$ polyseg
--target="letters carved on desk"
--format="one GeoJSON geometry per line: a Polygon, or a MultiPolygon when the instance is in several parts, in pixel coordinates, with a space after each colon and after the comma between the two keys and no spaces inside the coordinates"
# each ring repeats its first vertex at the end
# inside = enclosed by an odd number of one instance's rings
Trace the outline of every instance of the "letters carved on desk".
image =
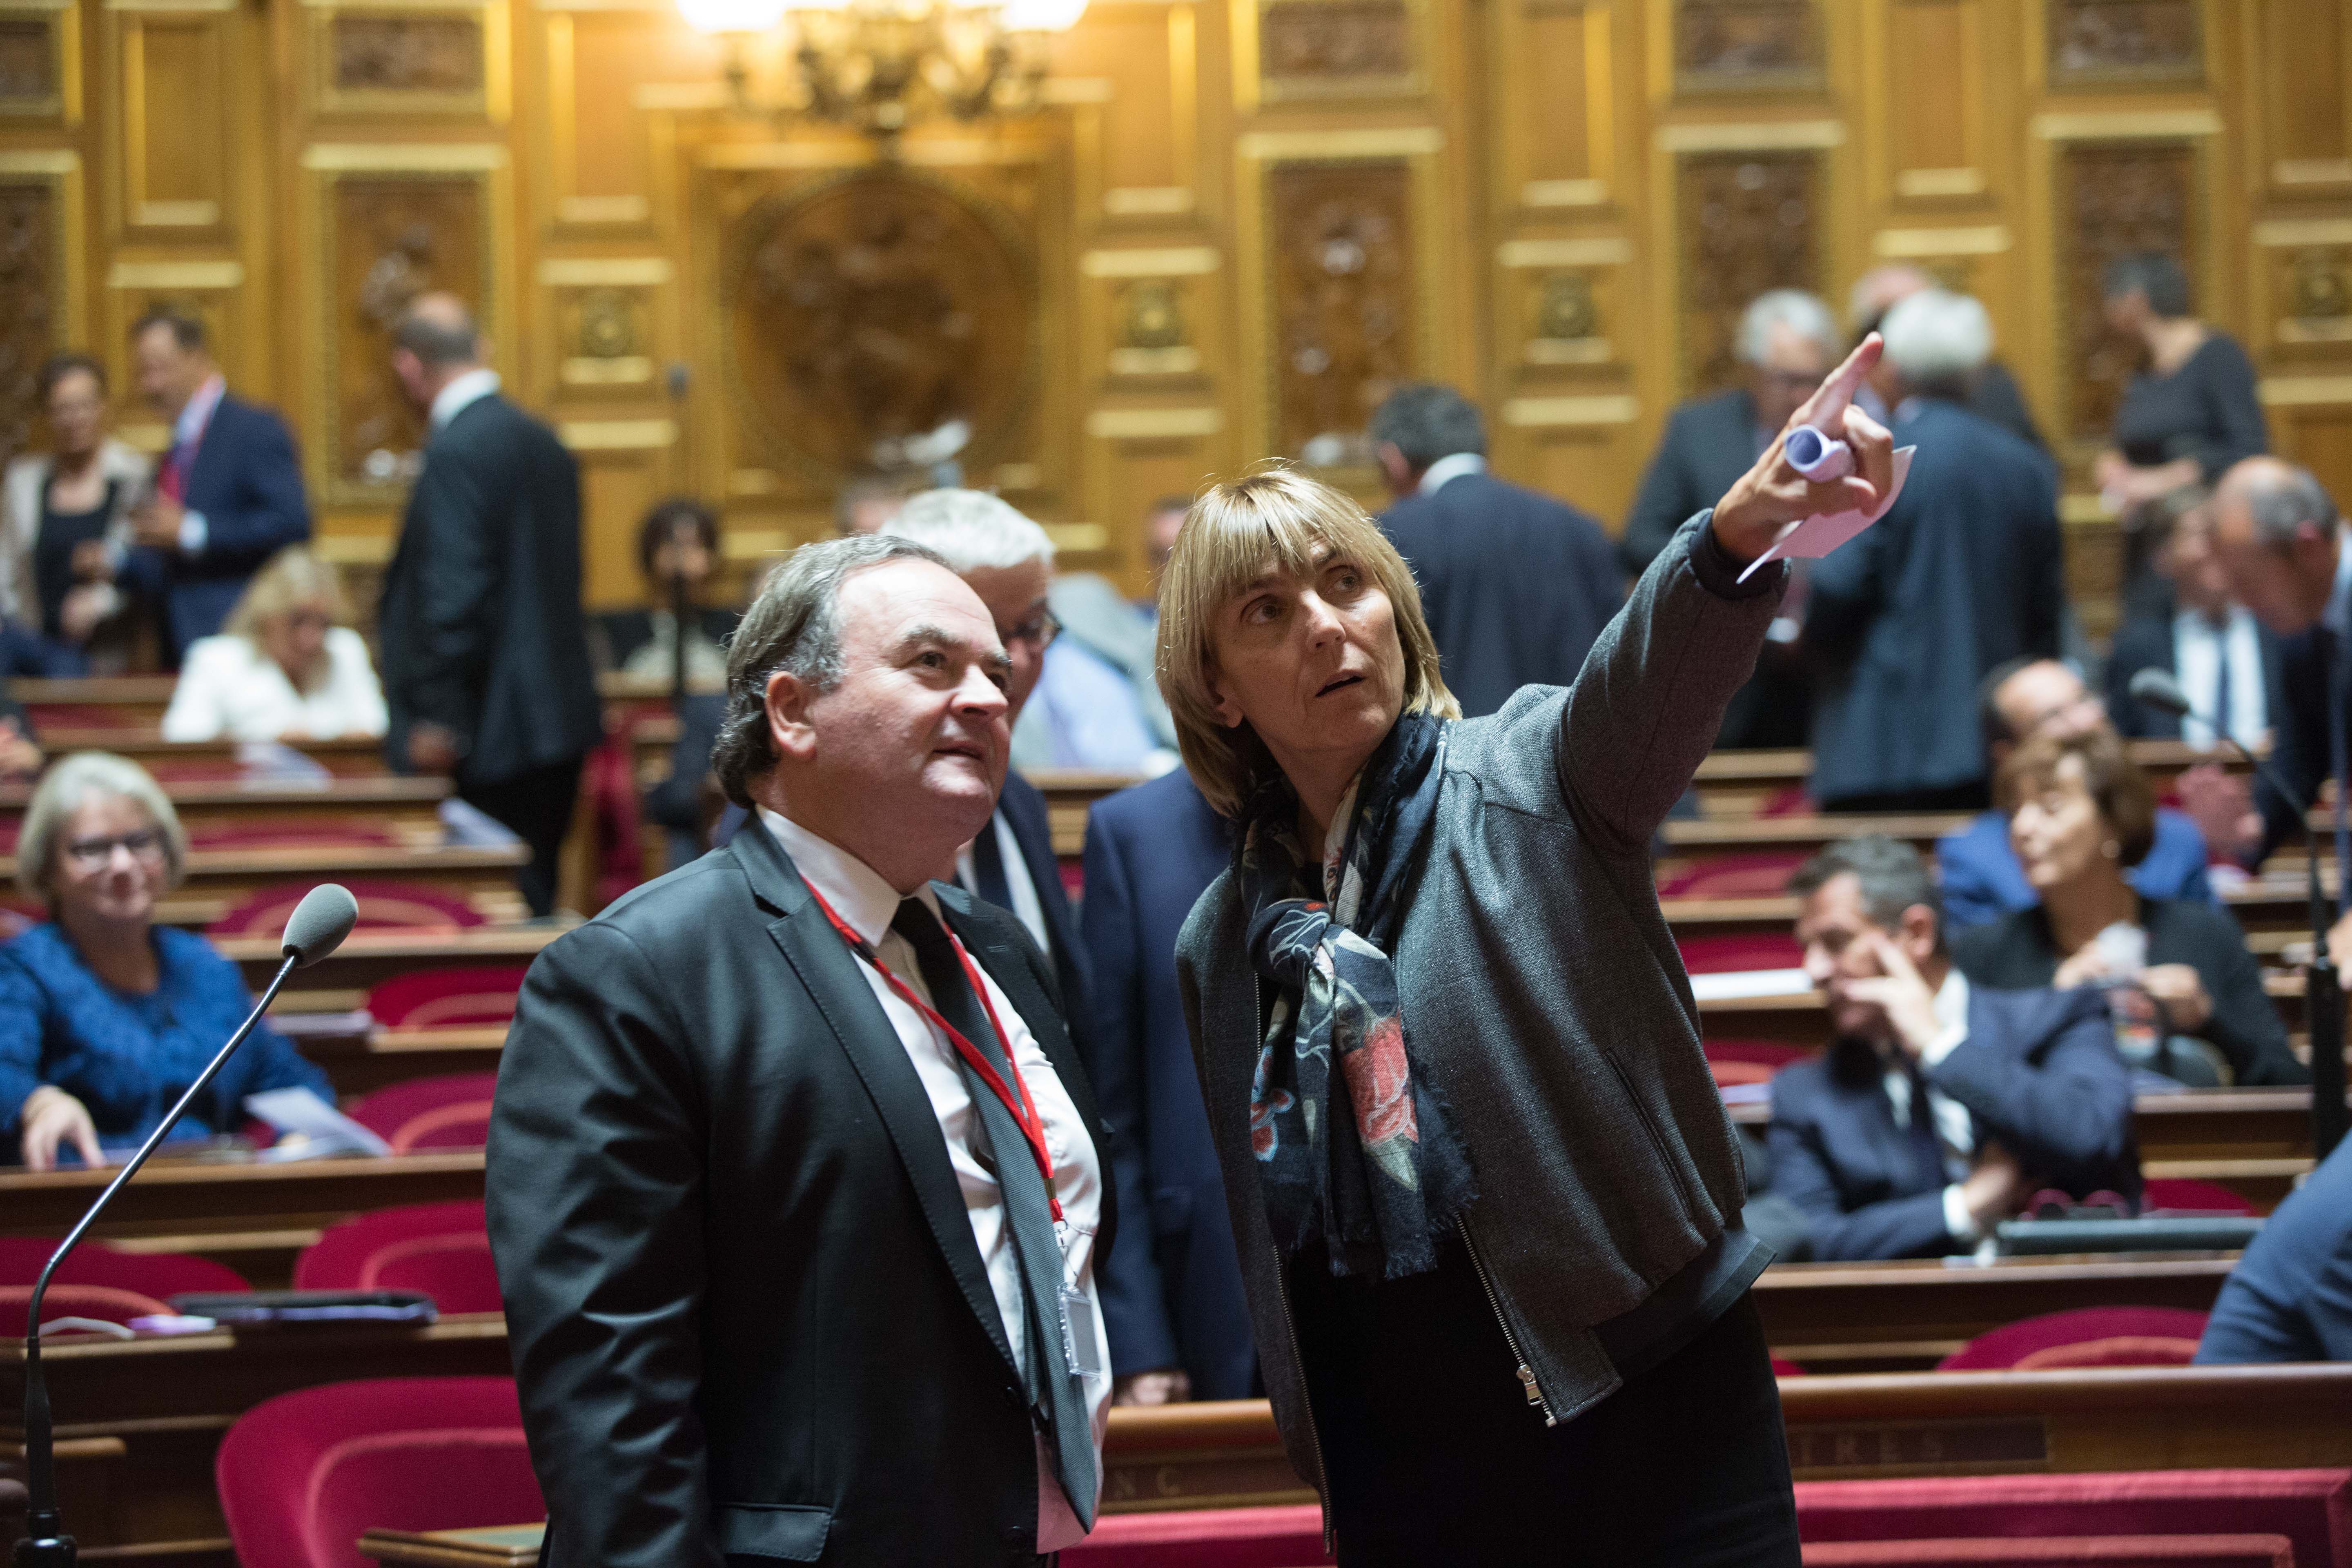
{"type": "Polygon", "coordinates": [[[1820,246],[1814,230],[1819,210],[1819,154],[1809,151],[1693,154],[1682,159],[1676,174],[1682,324],[1681,386],[1687,395],[1714,392],[1733,384],[1740,374],[1734,350],[1738,321],[1748,302],[1769,289],[1796,288],[1818,290],[1821,276],[1820,246]]]}
{"type": "Polygon", "coordinates": [[[57,274],[56,200],[47,185],[0,185],[0,462],[23,451],[28,447],[37,403],[38,368],[56,348],[56,291],[63,282],[57,274]]]}
{"type": "Polygon", "coordinates": [[[341,90],[457,93],[478,90],[483,84],[482,37],[478,22],[467,16],[337,16],[333,24],[333,84],[341,90]]]}
{"type": "Polygon", "coordinates": [[[1814,1424],[1791,1422],[1786,1426],[1790,1468],[1800,1476],[1950,1473],[1956,1470],[2033,1469],[2048,1465],[2048,1436],[2039,1417],[1932,1422],[1814,1424]]]}
{"type": "Polygon", "coordinates": [[[2053,0],[2047,13],[2050,76],[2053,84],[2069,85],[2155,79],[2194,79],[2203,75],[2198,0],[2053,0]]]}
{"type": "Polygon", "coordinates": [[[2059,164],[2060,282],[2067,435],[2086,439],[2105,439],[2124,389],[2140,365],[2145,352],[2137,341],[2119,338],[2107,328],[2103,315],[2104,277],[2110,263],[2125,255],[2150,251],[2169,254],[2183,262],[2194,288],[2200,278],[2193,228],[2198,183],[2195,151],[2185,142],[2137,142],[2068,147],[2059,164]]]}
{"type": "Polygon", "coordinates": [[[1411,171],[1403,161],[1289,164],[1274,170],[1267,184],[1271,232],[1277,450],[1319,467],[1364,466],[1371,460],[1365,433],[1372,411],[1398,384],[1411,377],[1417,362],[1411,171]]]}

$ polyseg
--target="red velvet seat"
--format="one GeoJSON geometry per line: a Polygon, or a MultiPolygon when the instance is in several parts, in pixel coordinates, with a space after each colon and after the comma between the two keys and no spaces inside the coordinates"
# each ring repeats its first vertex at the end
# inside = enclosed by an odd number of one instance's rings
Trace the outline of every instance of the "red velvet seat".
{"type": "Polygon", "coordinates": [[[1659,879],[1658,892],[1661,899],[1748,899],[1776,898],[1784,894],[1789,878],[1804,859],[1802,852],[1773,850],[1713,856],[1694,861],[1678,871],[1659,879]]]}
{"type": "Polygon", "coordinates": [[[402,974],[369,991],[364,1007],[382,1027],[405,1029],[494,1026],[510,1023],[527,966],[514,965],[424,970],[402,974]]]}
{"type": "Polygon", "coordinates": [[[2296,1568],[2291,1541],[2275,1534],[2202,1534],[2174,1536],[2064,1536],[2053,1538],[1920,1540],[1804,1544],[1801,1557],[1806,1568],[1895,1568],[1901,1565],[1931,1564],[1938,1568],[2080,1568],[2084,1565],[2104,1565],[2107,1568],[2296,1568]]]}
{"type": "Polygon", "coordinates": [[[1061,1552],[1063,1568],[1304,1568],[1330,1562],[1323,1548],[1321,1510],[1309,1504],[1103,1515],[1085,1543],[1061,1552]]]}
{"type": "Polygon", "coordinates": [[[366,1568],[355,1542],[371,1526],[421,1532],[541,1521],[547,1514],[529,1462],[514,1384],[504,1377],[365,1380],[309,1388],[266,1401],[236,1421],[220,1447],[215,1470],[222,1507],[241,1568],[366,1568]]]}
{"type": "Polygon", "coordinates": [[[290,816],[279,819],[197,823],[187,829],[191,850],[230,851],[295,847],[397,847],[413,843],[415,838],[381,821],[355,818],[290,816]]]}
{"type": "MultiPolygon", "coordinates": [[[[53,1280],[42,1301],[42,1321],[53,1323],[63,1318],[81,1318],[125,1325],[139,1317],[169,1314],[169,1305],[149,1295],[115,1287],[86,1284],[61,1284],[53,1280]]],[[[21,1342],[28,1331],[30,1298],[34,1288],[31,1284],[0,1286],[0,1339],[21,1342]]]]}
{"type": "Polygon", "coordinates": [[[2152,1178],[2143,1183],[2142,1212],[2162,1209],[2210,1212],[2251,1217],[2257,1211],[2236,1191],[2211,1182],[2189,1178],[2152,1178]]]}
{"type": "Polygon", "coordinates": [[[1768,1082],[1780,1068],[1818,1054],[1815,1047],[1777,1041],[1709,1038],[1703,1040],[1703,1052],[1718,1085],[1768,1082]]]}
{"type": "MultiPolygon", "coordinates": [[[[52,1280],[52,1292],[66,1283],[112,1288],[160,1299],[181,1293],[245,1291],[248,1282],[226,1265],[194,1255],[170,1253],[145,1254],[123,1251],[103,1242],[84,1240],[64,1262],[52,1280]]],[[[0,1237],[0,1286],[33,1285],[58,1244],[54,1238],[0,1237]]]]}
{"type": "MultiPolygon", "coordinates": [[[[434,887],[397,882],[351,881],[344,883],[358,902],[358,930],[469,928],[486,923],[485,917],[461,898],[434,887]]],[[[314,884],[295,883],[259,891],[206,928],[212,936],[280,935],[288,918],[314,884]]]]}
{"type": "Polygon", "coordinates": [[[358,1215],[328,1227],[297,1259],[292,1280],[297,1289],[415,1290],[430,1295],[442,1313],[499,1312],[503,1307],[487,1237],[485,1206],[479,1200],[392,1207],[358,1215]]]}
{"type": "Polygon", "coordinates": [[[394,1085],[362,1097],[345,1108],[345,1114],[387,1140],[395,1154],[429,1150],[485,1148],[496,1078],[495,1072],[436,1076],[394,1085]]]}
{"type": "Polygon", "coordinates": [[[1790,933],[1769,932],[1719,934],[1680,938],[1678,943],[1686,972],[1695,974],[1801,968],[1804,952],[1790,933]]]}
{"type": "Polygon", "coordinates": [[[2141,1307],[2101,1307],[2044,1314],[2006,1325],[1974,1339],[1938,1363],[1938,1371],[2011,1370],[2050,1370],[2065,1367],[2184,1365],[2192,1362],[2209,1314],[2180,1309],[2141,1307]]]}

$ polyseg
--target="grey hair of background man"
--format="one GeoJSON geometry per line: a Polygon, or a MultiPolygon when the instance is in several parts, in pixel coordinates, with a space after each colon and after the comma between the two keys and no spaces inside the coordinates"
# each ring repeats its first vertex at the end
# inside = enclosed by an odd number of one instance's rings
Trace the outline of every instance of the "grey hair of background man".
{"type": "Polygon", "coordinates": [[[1769,290],[1752,300],[1742,313],[1735,339],[1735,351],[1741,363],[1760,367],[1767,358],[1773,329],[1784,326],[1799,336],[1819,344],[1827,357],[1836,359],[1843,345],[1833,315],[1826,302],[1808,291],[1791,289],[1769,290]]]}
{"type": "Polygon", "coordinates": [[[1041,561],[1049,571],[1055,562],[1055,547],[1042,527],[997,496],[967,489],[940,489],[916,493],[880,532],[915,542],[935,552],[959,574],[983,569],[1006,569],[1041,561]]]}
{"type": "Polygon", "coordinates": [[[1944,924],[1938,889],[1925,859],[1912,845],[1878,835],[1869,835],[1832,843],[1814,854],[1792,874],[1787,886],[1788,893],[1802,900],[1841,875],[1850,873],[1856,877],[1865,913],[1873,923],[1890,932],[1898,930],[1904,913],[1914,906],[1925,906],[1937,919],[1937,952],[1943,951],[1944,924]]]}
{"type": "Polygon", "coordinates": [[[2292,546],[2304,524],[2311,524],[2325,532],[2336,523],[2339,513],[2329,493],[2310,471],[2298,466],[2266,463],[2228,486],[2245,501],[2257,539],[2272,548],[2283,550],[2292,546]]]}
{"type": "Polygon", "coordinates": [[[1972,297],[1941,289],[1927,289],[1899,300],[1887,312],[1879,329],[1885,341],[1885,362],[1912,388],[1921,390],[1959,389],[1992,355],[1994,329],[1982,303],[1972,297]]]}
{"type": "Polygon", "coordinates": [[[478,328],[469,314],[461,314],[453,319],[442,319],[425,311],[411,309],[402,316],[393,333],[395,347],[407,350],[427,367],[470,363],[478,360],[480,354],[478,328]]]}
{"type": "Polygon", "coordinates": [[[1478,408],[1456,390],[1440,384],[1410,384],[1392,391],[1373,414],[1368,434],[1372,445],[1392,444],[1414,470],[1424,469],[1444,458],[1462,454],[1486,455],[1486,435],[1478,408]]]}
{"type": "Polygon", "coordinates": [[[775,673],[789,672],[817,695],[834,689],[845,674],[838,602],[842,583],[854,573],[897,560],[919,560],[954,569],[939,552],[914,540],[885,534],[856,534],[803,544],[772,572],[729,642],[726,710],[713,747],[711,765],[729,800],[748,809],[755,805],[748,786],[778,761],[766,714],[766,689],[775,673]]]}

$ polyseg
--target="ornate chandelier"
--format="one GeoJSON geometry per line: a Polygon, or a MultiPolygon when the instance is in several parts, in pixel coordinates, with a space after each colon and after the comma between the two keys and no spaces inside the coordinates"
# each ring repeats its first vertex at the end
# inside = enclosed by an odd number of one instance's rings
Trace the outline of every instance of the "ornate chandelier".
{"type": "Polygon", "coordinates": [[[925,114],[942,113],[962,121],[1031,111],[1042,102],[1051,37],[1076,23],[1087,0],[677,0],[688,25],[726,40],[728,82],[739,110],[774,112],[856,127],[888,141],[925,114]],[[766,107],[753,103],[747,56],[752,38],[786,31],[800,89],[797,100],[766,107]]]}

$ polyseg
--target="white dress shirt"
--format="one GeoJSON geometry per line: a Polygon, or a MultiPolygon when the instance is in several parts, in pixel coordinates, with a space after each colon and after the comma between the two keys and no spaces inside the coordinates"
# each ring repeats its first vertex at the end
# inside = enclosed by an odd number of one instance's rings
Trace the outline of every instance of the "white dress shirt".
{"type": "Polygon", "coordinates": [[[446,427],[457,415],[473,403],[500,391],[501,380],[496,373],[481,367],[461,374],[443,387],[434,399],[428,412],[429,432],[436,434],[446,427]]]}
{"type": "MultiPolygon", "coordinates": [[[[1051,954],[1049,934],[1040,898],[1010,824],[1000,810],[992,816],[990,831],[993,834],[1013,905],[1012,910],[1034,940],[1041,952],[1051,954]]],[[[956,863],[957,880],[966,891],[981,898],[975,857],[969,845],[958,852],[956,863]]]]}
{"type": "Polygon", "coordinates": [[[1464,475],[1486,472],[1487,466],[1486,458],[1478,454],[1464,452],[1453,454],[1438,458],[1426,468],[1417,485],[1416,494],[1433,497],[1448,482],[1464,475]]]}
{"type": "MultiPolygon", "coordinates": [[[[868,963],[856,963],[904,1045],[931,1102],[967,1206],[968,1216],[1016,1361],[1025,1361],[1027,1336],[1024,1287],[986,1139],[956,1052],[948,1038],[895,993],[868,963]]],[[[1093,1141],[1053,1066],[995,979],[980,968],[988,1000],[1010,1037],[1011,1054],[1041,1119],[1071,1243],[1063,1266],[1093,1312],[1097,1344],[1108,1343],[1094,1279],[1094,1251],[1102,1203],[1103,1170],[1093,1141]]],[[[902,982],[928,1003],[930,999],[915,952],[891,928],[902,896],[873,869],[845,851],[764,807],[759,815],[803,875],[902,982]]],[[[1039,1491],[1036,1552],[1042,1555],[1073,1547],[1086,1536],[1055,1477],[1054,1455],[1042,1434],[1035,1440],[1039,1491]]],[[[1088,1380],[1089,1410],[1098,1477],[1112,1381],[1107,1371],[1088,1380]]],[[[929,885],[918,896],[938,914],[937,895],[929,885]]]]}
{"type": "Polygon", "coordinates": [[[328,630],[325,647],[326,674],[310,691],[299,691],[278,663],[245,637],[224,633],[191,643],[161,728],[163,739],[172,742],[236,741],[254,742],[383,735],[387,725],[386,707],[363,639],[356,631],[338,626],[328,630]]]}
{"type": "MultiPolygon", "coordinates": [[[[1943,1191],[1943,1208],[1948,1230],[1956,1241],[1973,1243],[1983,1240],[1983,1232],[1969,1211],[1961,1191],[1977,1147],[1972,1118],[1966,1106],[1941,1092],[1930,1082],[1926,1084],[1927,1102],[1949,1182],[1943,1191]]],[[[1924,1076],[1966,1040],[1969,984],[1956,966],[1935,994],[1934,1010],[1942,1031],[1921,1051],[1918,1065],[1924,1076]]],[[[1888,1066],[1882,1079],[1897,1128],[1908,1128],[1911,1119],[1911,1079],[1899,1064],[1888,1066]]]]}
{"type": "Polygon", "coordinates": [[[2222,648],[2227,647],[2231,733],[2251,750],[2263,744],[2270,728],[2261,644],[2253,616],[2242,606],[2232,605],[2220,626],[2194,609],[2179,611],[2173,626],[2174,668],[2192,710],[2181,719],[2182,739],[2193,747],[2212,748],[2218,738],[2206,717],[2219,712],[2222,648]]]}

